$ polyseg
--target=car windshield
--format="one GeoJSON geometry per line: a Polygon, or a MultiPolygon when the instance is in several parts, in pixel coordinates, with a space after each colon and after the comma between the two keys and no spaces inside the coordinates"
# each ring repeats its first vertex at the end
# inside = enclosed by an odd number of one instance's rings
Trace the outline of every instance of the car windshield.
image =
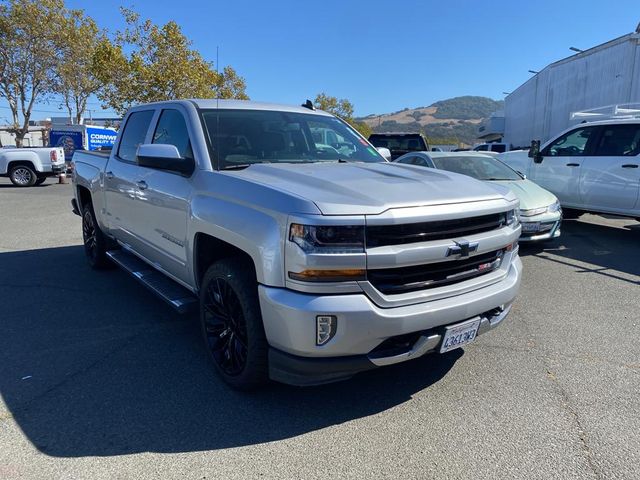
{"type": "Polygon", "coordinates": [[[442,157],[431,158],[436,168],[445,170],[469,176],[481,180],[489,181],[508,180],[523,180],[519,174],[503,163],[496,159],[485,156],[446,156],[442,157]]]}
{"type": "Polygon", "coordinates": [[[409,151],[420,151],[425,150],[425,147],[419,136],[401,135],[393,136],[395,135],[378,135],[374,134],[370,136],[370,142],[376,147],[380,147],[389,148],[390,150],[409,151]]]}
{"type": "Polygon", "coordinates": [[[242,168],[259,163],[285,163],[344,162],[387,162],[384,158],[366,141],[344,122],[332,116],[279,111],[259,110],[203,110],[202,116],[207,132],[207,140],[218,169],[242,168]]]}

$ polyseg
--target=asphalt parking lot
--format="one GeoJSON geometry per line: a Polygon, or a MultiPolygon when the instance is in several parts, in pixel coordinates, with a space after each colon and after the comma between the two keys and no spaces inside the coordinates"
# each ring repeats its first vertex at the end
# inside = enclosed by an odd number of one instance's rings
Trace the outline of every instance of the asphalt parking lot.
{"type": "Polygon", "coordinates": [[[71,186],[48,181],[41,187],[17,190],[5,178],[0,183],[0,478],[118,479],[123,478],[437,478],[445,479],[552,478],[640,479],[640,223],[627,219],[610,219],[589,215],[564,224],[562,238],[541,248],[521,248],[525,268],[522,291],[506,324],[462,350],[424,357],[409,363],[365,373],[348,382],[306,389],[274,385],[258,393],[244,394],[228,389],[209,369],[194,319],[179,316],[118,269],[97,273],[86,266],[81,245],[80,219],[70,212],[71,186]]]}

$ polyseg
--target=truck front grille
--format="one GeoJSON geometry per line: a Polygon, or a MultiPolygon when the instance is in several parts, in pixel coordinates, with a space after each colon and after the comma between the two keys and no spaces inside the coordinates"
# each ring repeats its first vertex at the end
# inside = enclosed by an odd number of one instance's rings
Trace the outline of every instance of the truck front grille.
{"type": "Polygon", "coordinates": [[[378,290],[384,294],[397,294],[439,287],[455,283],[485,275],[500,268],[505,251],[505,249],[495,251],[457,260],[414,266],[367,270],[367,280],[378,290]]]}
{"type": "Polygon", "coordinates": [[[405,244],[454,238],[486,232],[498,229],[506,225],[507,217],[506,212],[467,218],[395,225],[389,225],[379,226],[375,225],[366,227],[366,243],[368,248],[405,244]]]}

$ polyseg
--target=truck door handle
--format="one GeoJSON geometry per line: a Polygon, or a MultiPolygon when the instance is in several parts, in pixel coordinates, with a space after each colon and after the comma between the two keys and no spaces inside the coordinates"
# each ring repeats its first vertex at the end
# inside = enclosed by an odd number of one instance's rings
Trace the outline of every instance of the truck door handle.
{"type": "Polygon", "coordinates": [[[138,189],[143,190],[147,189],[148,187],[147,183],[144,181],[138,181],[136,184],[138,188],[138,189]]]}
{"type": "Polygon", "coordinates": [[[581,165],[577,163],[576,163],[567,163],[566,166],[573,167],[577,167],[581,165]]]}
{"type": "Polygon", "coordinates": [[[113,179],[114,175],[112,171],[109,171],[105,173],[106,180],[107,179],[113,179]]]}
{"type": "Polygon", "coordinates": [[[639,165],[637,164],[626,164],[622,165],[622,168],[638,168],[639,165]]]}

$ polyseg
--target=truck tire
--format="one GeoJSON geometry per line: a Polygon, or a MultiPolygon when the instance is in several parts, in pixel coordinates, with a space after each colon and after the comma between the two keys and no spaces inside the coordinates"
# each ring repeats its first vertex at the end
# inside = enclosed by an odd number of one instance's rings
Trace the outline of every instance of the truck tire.
{"type": "Polygon", "coordinates": [[[219,261],[212,264],[205,273],[200,290],[200,320],[202,333],[207,353],[215,368],[226,383],[235,389],[244,390],[254,389],[268,382],[268,346],[264,330],[258,298],[257,283],[252,265],[244,259],[233,258],[219,261]]]}
{"type": "Polygon", "coordinates": [[[94,269],[103,269],[112,266],[106,254],[109,245],[109,241],[99,227],[95,215],[91,202],[86,202],[82,210],[82,228],[84,248],[90,266],[94,269]]]}
{"type": "Polygon", "coordinates": [[[36,186],[40,185],[46,181],[47,177],[38,177],[35,183],[33,184],[36,186]]]}
{"type": "Polygon", "coordinates": [[[563,208],[562,215],[564,220],[565,219],[576,219],[580,217],[584,212],[584,211],[573,209],[563,208]]]}
{"type": "Polygon", "coordinates": [[[22,164],[11,167],[9,174],[9,178],[14,185],[18,187],[26,187],[33,186],[37,180],[37,176],[33,169],[27,165],[22,164]]]}

